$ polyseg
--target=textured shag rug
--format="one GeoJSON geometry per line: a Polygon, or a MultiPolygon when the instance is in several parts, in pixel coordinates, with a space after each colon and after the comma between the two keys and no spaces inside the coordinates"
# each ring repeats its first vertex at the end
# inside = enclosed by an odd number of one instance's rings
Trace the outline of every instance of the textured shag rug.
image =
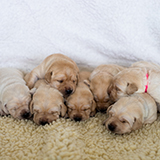
{"type": "Polygon", "coordinates": [[[38,126],[30,120],[16,120],[11,117],[0,117],[0,159],[3,160],[69,160],[135,160],[139,159],[146,160],[154,159],[155,160],[160,158],[160,115],[158,118],[153,124],[144,126],[142,129],[133,132],[129,134],[121,135],[116,135],[111,133],[106,130],[102,123],[106,116],[105,114],[97,113],[96,116],[84,122],[75,122],[68,119],[60,119],[53,123],[49,125],[42,126],[38,126]]]}

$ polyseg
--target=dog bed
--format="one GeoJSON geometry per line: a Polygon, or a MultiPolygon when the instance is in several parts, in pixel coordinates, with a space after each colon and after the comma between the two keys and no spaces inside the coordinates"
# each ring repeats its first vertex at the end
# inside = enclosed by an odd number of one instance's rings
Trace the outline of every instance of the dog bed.
{"type": "Polygon", "coordinates": [[[130,133],[130,134],[121,135],[117,135],[113,134],[106,130],[102,123],[105,119],[106,115],[101,113],[97,113],[95,117],[83,122],[75,122],[68,119],[64,119],[62,118],[51,124],[50,125],[40,126],[37,125],[30,120],[16,120],[10,117],[0,117],[0,155],[1,159],[6,160],[61,160],[92,160],[131,160],[136,159],[149,160],[151,159],[158,160],[160,156],[160,118],[152,124],[146,124],[143,128],[130,133]]]}

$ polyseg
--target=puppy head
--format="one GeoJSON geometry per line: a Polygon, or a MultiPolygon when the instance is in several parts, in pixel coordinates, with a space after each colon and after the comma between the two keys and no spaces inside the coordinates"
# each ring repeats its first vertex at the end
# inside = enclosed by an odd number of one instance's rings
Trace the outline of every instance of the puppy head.
{"type": "Polygon", "coordinates": [[[120,99],[113,105],[108,108],[107,112],[109,116],[104,123],[106,128],[110,131],[114,133],[121,134],[128,133],[132,131],[133,130],[138,129],[142,127],[142,113],[139,105],[142,105],[137,99],[128,97],[123,97],[120,99]]]}
{"type": "Polygon", "coordinates": [[[112,77],[108,76],[110,77],[104,77],[103,75],[99,75],[95,77],[90,81],[85,81],[85,83],[87,83],[94,96],[94,100],[95,100],[97,107],[96,105],[96,110],[102,112],[106,112],[107,108],[112,104],[109,97],[107,90],[108,90],[108,86],[109,86],[112,80],[112,77]]]}
{"type": "Polygon", "coordinates": [[[69,118],[73,119],[71,120],[79,121],[83,121],[89,119],[90,116],[94,116],[96,112],[96,104],[93,98],[93,96],[89,89],[88,87],[88,89],[82,88],[77,87],[76,91],[72,95],[68,97],[67,101],[68,113],[69,118]]]}
{"type": "Polygon", "coordinates": [[[33,93],[30,93],[28,88],[27,86],[24,90],[24,86],[18,86],[16,89],[14,95],[13,92],[6,92],[7,96],[5,94],[4,96],[4,111],[9,114],[11,114],[14,118],[21,119],[27,119],[31,117],[31,114],[29,110],[29,104],[31,100],[31,94],[33,93]],[[7,98],[9,96],[10,97],[9,99],[7,98]]]}
{"type": "Polygon", "coordinates": [[[131,73],[126,72],[126,74],[123,70],[120,75],[119,73],[117,76],[115,76],[113,80],[109,86],[107,91],[110,98],[110,100],[112,103],[115,102],[121,97],[130,95],[138,91],[140,85],[140,81],[138,81],[138,78],[136,72],[135,74],[131,72],[131,73]]]}
{"type": "Polygon", "coordinates": [[[53,88],[44,88],[43,86],[38,88],[33,96],[32,102],[30,104],[30,110],[33,115],[33,120],[36,124],[40,125],[44,125],[52,122],[53,121],[57,120],[60,116],[63,117],[65,116],[67,109],[63,102],[64,101],[61,93],[57,90],[53,88]]]}
{"type": "Polygon", "coordinates": [[[132,128],[133,125],[135,120],[134,117],[130,116],[130,115],[125,113],[117,114],[116,113],[114,110],[115,109],[111,109],[112,107],[112,106],[108,108],[109,116],[107,120],[105,121],[105,125],[106,129],[114,133],[118,134],[122,134],[131,132],[132,128]]]}
{"type": "Polygon", "coordinates": [[[74,93],[75,90],[78,83],[79,74],[79,70],[73,64],[63,63],[57,63],[53,65],[52,65],[50,69],[48,71],[45,76],[45,78],[50,85],[58,90],[62,93],[64,97],[67,97],[73,93],[74,93]]]}

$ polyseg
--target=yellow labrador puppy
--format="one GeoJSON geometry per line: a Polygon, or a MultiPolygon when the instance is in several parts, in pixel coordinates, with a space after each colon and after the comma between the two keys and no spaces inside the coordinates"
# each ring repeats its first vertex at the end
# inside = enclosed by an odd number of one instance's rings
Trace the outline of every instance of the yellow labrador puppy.
{"type": "Polygon", "coordinates": [[[31,94],[29,89],[26,85],[26,83],[23,78],[24,78],[24,76],[22,72],[17,69],[11,68],[1,68],[0,71],[0,115],[7,115],[9,114],[15,118],[22,119],[26,118],[30,118],[31,115],[29,111],[29,104],[31,100],[31,94]]]}
{"type": "Polygon", "coordinates": [[[57,89],[66,97],[73,93],[75,90],[78,80],[79,70],[75,62],[68,57],[62,54],[52,54],[44,59],[44,61],[25,76],[25,79],[29,88],[33,88],[34,85],[37,80],[45,78],[48,83],[49,83],[51,87],[53,87],[57,89]]]}
{"type": "Polygon", "coordinates": [[[36,124],[40,125],[44,125],[53,121],[54,121],[60,117],[64,117],[66,113],[67,109],[67,108],[64,104],[64,102],[63,95],[56,89],[47,84],[46,84],[45,80],[38,80],[35,84],[36,91],[35,92],[33,96],[32,100],[30,104],[30,110],[33,115],[33,120],[36,124]]]}
{"type": "Polygon", "coordinates": [[[88,85],[94,96],[95,102],[96,100],[97,108],[96,106],[97,111],[105,112],[110,105],[112,104],[110,100],[109,102],[109,97],[107,91],[108,87],[112,81],[113,77],[119,72],[124,69],[124,67],[117,65],[113,64],[110,64],[106,65],[101,65],[94,69],[89,78],[89,80],[85,80],[85,83],[88,84],[88,85]]]}
{"type": "Polygon", "coordinates": [[[146,93],[141,93],[143,94],[133,94],[133,95],[128,97],[124,97],[120,98],[117,102],[108,108],[108,112],[109,116],[104,122],[106,129],[114,133],[121,134],[128,133],[134,130],[142,128],[142,126],[143,124],[152,123],[157,119],[157,108],[156,104],[154,100],[150,95],[146,93]]]}
{"type": "Polygon", "coordinates": [[[80,72],[80,80],[75,92],[70,96],[67,98],[68,114],[69,118],[76,121],[83,121],[89,119],[90,116],[94,116],[96,112],[96,103],[95,103],[93,95],[89,88],[83,81],[84,79],[88,79],[90,75],[90,72],[85,71],[81,71],[83,72],[80,72]]]}
{"type": "MultiPolygon", "coordinates": [[[[159,86],[160,78],[160,71],[152,68],[152,66],[150,70],[148,67],[130,67],[132,68],[125,69],[118,73],[114,78],[108,89],[108,93],[110,97],[110,101],[113,102],[115,102],[121,97],[130,95],[134,93],[143,93],[145,92],[150,94],[159,105],[160,103],[160,96],[159,98],[160,90],[160,84],[159,86]]],[[[158,111],[160,111],[160,107],[158,104],[158,111]]]]}

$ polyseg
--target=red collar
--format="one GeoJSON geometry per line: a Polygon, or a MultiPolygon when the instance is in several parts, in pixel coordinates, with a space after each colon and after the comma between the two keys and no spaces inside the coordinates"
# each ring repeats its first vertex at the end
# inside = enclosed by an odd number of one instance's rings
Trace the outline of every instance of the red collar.
{"type": "Polygon", "coordinates": [[[147,72],[146,76],[147,84],[145,86],[145,93],[147,93],[148,85],[149,83],[148,78],[149,76],[147,72]]]}

